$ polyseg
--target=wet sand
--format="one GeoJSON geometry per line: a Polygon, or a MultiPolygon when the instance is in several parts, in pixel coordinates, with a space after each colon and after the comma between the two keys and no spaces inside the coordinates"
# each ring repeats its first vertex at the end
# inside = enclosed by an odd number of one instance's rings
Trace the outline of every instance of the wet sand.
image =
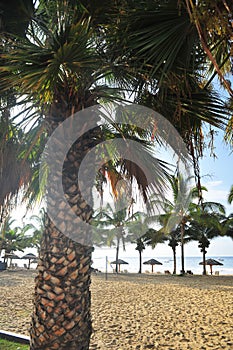
{"type": "MultiPolygon", "coordinates": [[[[109,274],[106,282],[104,273],[92,276],[92,302],[93,332],[90,349],[106,350],[111,349],[117,350],[172,349],[182,350],[189,349],[195,350],[214,349],[233,349],[233,276],[180,276],[124,274],[115,275],[109,274]]],[[[20,271],[4,271],[0,273],[0,329],[28,335],[32,305],[35,272],[26,270],[20,271]]]]}

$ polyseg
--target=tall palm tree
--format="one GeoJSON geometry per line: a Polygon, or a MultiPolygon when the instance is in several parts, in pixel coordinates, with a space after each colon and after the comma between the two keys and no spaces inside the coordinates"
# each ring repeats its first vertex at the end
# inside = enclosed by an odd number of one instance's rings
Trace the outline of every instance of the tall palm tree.
{"type": "Polygon", "coordinates": [[[168,247],[169,245],[172,249],[173,253],[173,274],[176,274],[177,267],[176,256],[176,249],[179,244],[180,236],[180,232],[178,228],[175,230],[171,231],[169,235],[168,236],[168,247]]]}
{"type": "MultiPolygon", "coordinates": [[[[0,70],[4,76],[1,87],[4,91],[16,87],[19,104],[26,103],[28,107],[28,115],[23,118],[39,116],[46,126],[45,134],[49,135],[70,116],[88,107],[96,105],[101,99],[111,101],[115,96],[116,89],[112,86],[122,80],[126,87],[127,71],[119,76],[119,64],[111,58],[112,51],[106,50],[107,39],[105,35],[110,22],[102,22],[102,13],[87,2],[87,7],[75,1],[39,1],[26,36],[15,40],[11,34],[4,43],[2,58],[4,62],[0,70]]],[[[79,227],[66,216],[62,209],[65,201],[61,203],[57,200],[59,196],[54,178],[50,179],[48,190],[51,208],[56,208],[59,202],[59,219],[64,228],[69,227],[76,237],[75,241],[68,237],[55,226],[50,217],[46,216],[38,267],[31,332],[31,349],[88,349],[91,334],[90,293],[91,256],[92,250],[90,232],[79,232],[79,227]]],[[[99,116],[92,112],[92,129],[81,137],[72,146],[65,159],[62,172],[64,192],[71,208],[78,217],[89,224],[92,214],[92,181],[87,177],[87,192],[88,204],[83,198],[76,180],[80,164],[91,148],[105,139],[102,130],[98,124],[99,116]]],[[[129,161],[123,169],[140,182],[137,170],[129,161]]],[[[66,144],[67,135],[63,133],[63,138],[57,139],[53,157],[56,160],[61,145],[66,144]]],[[[87,164],[86,175],[94,172],[94,161],[87,164]]],[[[144,180],[141,186],[145,194],[148,185],[144,180]]],[[[85,126],[86,120],[80,120],[80,129],[85,126]]],[[[60,178],[60,173],[54,177],[60,178]]]]}
{"type": "MultiPolygon", "coordinates": [[[[197,197],[198,192],[198,188],[189,189],[189,185],[190,179],[183,179],[181,175],[176,176],[171,176],[170,181],[172,192],[172,200],[167,199],[162,203],[163,213],[157,216],[157,218],[162,226],[161,230],[165,235],[172,235],[173,230],[176,237],[177,235],[177,229],[179,233],[179,240],[181,248],[181,274],[185,274],[184,259],[184,245],[187,239],[185,239],[186,225],[191,213],[193,204],[192,200],[197,197]]],[[[175,244],[175,242],[174,237],[171,236],[172,240],[170,241],[175,244]]],[[[175,252],[175,245],[174,246],[173,253],[175,252]]]]}

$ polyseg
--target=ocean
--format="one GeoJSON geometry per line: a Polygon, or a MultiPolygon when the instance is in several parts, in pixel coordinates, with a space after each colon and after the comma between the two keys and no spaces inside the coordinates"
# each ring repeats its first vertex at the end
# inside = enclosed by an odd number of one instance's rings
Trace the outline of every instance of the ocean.
{"type": "MultiPolygon", "coordinates": [[[[220,266],[213,266],[213,274],[217,272],[221,275],[233,275],[233,256],[208,256],[207,254],[207,258],[212,258],[219,261],[224,265],[220,266]]],[[[95,251],[93,254],[93,267],[103,272],[107,271],[106,270],[106,260],[108,261],[107,266],[108,272],[111,273],[116,266],[110,263],[115,260],[114,252],[110,256],[101,256],[95,255],[95,251]]],[[[161,265],[154,265],[154,273],[159,272],[164,273],[165,270],[169,270],[172,274],[173,270],[173,261],[171,257],[157,257],[147,256],[142,255],[142,262],[149,260],[149,259],[154,258],[163,264],[161,265]]],[[[126,265],[121,265],[121,271],[128,270],[126,272],[137,273],[139,269],[139,255],[133,257],[124,255],[124,257],[119,256],[120,260],[121,259],[129,263],[126,265]]],[[[195,274],[202,274],[203,266],[198,263],[202,261],[202,257],[185,257],[185,270],[191,270],[195,274]]],[[[142,272],[148,271],[151,272],[151,265],[142,265],[142,272]]],[[[177,273],[179,273],[181,269],[181,261],[180,257],[177,257],[177,273]]],[[[210,272],[210,268],[208,265],[206,269],[209,274],[210,272]]],[[[102,254],[104,255],[104,250],[102,254]]]]}
{"type": "MultiPolygon", "coordinates": [[[[104,272],[106,271],[106,258],[108,262],[107,267],[110,274],[116,266],[110,263],[115,260],[115,249],[111,248],[96,248],[92,254],[92,258],[93,262],[92,267],[104,272]]],[[[172,274],[173,270],[173,264],[172,255],[163,257],[157,256],[153,250],[149,256],[147,251],[142,254],[142,263],[152,258],[156,259],[162,263],[162,265],[154,265],[154,273],[159,272],[164,273],[165,270],[169,270],[172,274]]],[[[121,269],[122,271],[126,270],[132,273],[137,273],[139,269],[139,254],[134,250],[128,251],[124,251],[120,250],[119,258],[122,259],[128,263],[127,265],[121,265],[121,269]]],[[[206,258],[212,258],[217,260],[223,264],[222,266],[213,266],[213,275],[217,271],[221,275],[233,275],[233,256],[211,256],[207,254],[206,258]]],[[[202,261],[202,255],[194,257],[185,257],[185,270],[191,270],[195,274],[202,274],[203,266],[198,263],[202,261]]],[[[21,267],[28,264],[28,260],[19,259],[11,261],[16,264],[21,267]]],[[[27,248],[24,253],[20,252],[19,256],[31,252],[37,255],[36,249],[27,248]]],[[[181,269],[181,261],[180,256],[177,256],[177,273],[179,273],[181,269]]],[[[151,265],[142,265],[142,272],[149,271],[151,272],[151,265]]],[[[31,264],[31,268],[36,268],[36,264],[31,264]]],[[[210,268],[211,267],[207,266],[207,272],[210,272],[210,268]]]]}

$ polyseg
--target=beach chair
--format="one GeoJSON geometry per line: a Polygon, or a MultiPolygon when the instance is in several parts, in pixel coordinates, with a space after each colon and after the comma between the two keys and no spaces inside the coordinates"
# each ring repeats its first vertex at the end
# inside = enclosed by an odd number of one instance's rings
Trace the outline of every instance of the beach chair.
{"type": "Polygon", "coordinates": [[[215,275],[218,276],[219,276],[219,271],[215,271],[215,275]]]}

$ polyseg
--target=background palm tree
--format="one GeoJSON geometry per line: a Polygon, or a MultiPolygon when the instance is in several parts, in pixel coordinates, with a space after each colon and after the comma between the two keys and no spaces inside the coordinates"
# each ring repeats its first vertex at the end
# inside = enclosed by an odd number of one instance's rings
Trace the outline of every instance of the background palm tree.
{"type": "MultiPolygon", "coordinates": [[[[145,251],[146,245],[152,244],[151,243],[151,238],[154,231],[152,228],[150,228],[147,221],[148,215],[144,213],[140,212],[136,212],[132,217],[131,220],[128,225],[128,231],[132,233],[134,237],[134,241],[131,242],[136,244],[135,250],[137,250],[139,254],[139,270],[138,274],[142,272],[142,253],[144,249],[145,251]]],[[[155,239],[153,247],[155,247],[156,243],[158,243],[155,239]]]]}
{"type": "Polygon", "coordinates": [[[38,215],[35,215],[35,214],[30,217],[30,220],[31,222],[25,225],[22,230],[26,235],[26,233],[30,234],[33,247],[34,247],[37,249],[38,255],[39,255],[41,244],[42,235],[44,230],[45,222],[45,217],[46,213],[44,208],[41,208],[38,215]]]}
{"type": "Polygon", "coordinates": [[[179,244],[180,238],[180,232],[178,228],[176,228],[176,230],[171,231],[167,238],[168,240],[168,247],[169,245],[172,249],[173,253],[173,274],[176,274],[177,267],[176,256],[176,249],[179,244]]]}
{"type": "MultiPolygon", "coordinates": [[[[173,231],[176,237],[179,231],[179,240],[181,248],[181,274],[185,274],[184,261],[184,245],[187,240],[185,237],[187,222],[190,216],[192,209],[192,200],[197,197],[198,193],[199,192],[197,188],[189,189],[189,185],[190,179],[183,179],[181,175],[176,176],[171,176],[170,181],[172,192],[172,200],[165,199],[162,204],[163,213],[151,219],[156,220],[163,226],[160,230],[166,238],[166,235],[172,235],[173,231]]],[[[175,237],[171,237],[172,246],[174,242],[173,255],[175,252],[175,237]]],[[[175,272],[175,266],[174,269],[175,272]]]]}
{"type": "MultiPolygon", "coordinates": [[[[169,246],[172,247],[174,259],[174,269],[173,273],[176,273],[176,248],[179,242],[180,243],[181,249],[181,274],[185,274],[184,259],[184,244],[194,239],[198,239],[203,253],[203,259],[205,259],[205,255],[208,242],[208,238],[212,238],[221,233],[220,222],[222,216],[225,212],[224,206],[219,203],[213,202],[206,202],[196,203],[199,195],[199,189],[195,187],[191,189],[188,188],[188,182],[184,180],[181,176],[173,176],[170,180],[173,198],[172,200],[166,199],[161,203],[164,213],[150,218],[150,222],[157,221],[162,227],[157,232],[163,235],[163,241],[169,240],[169,246]]],[[[206,187],[201,187],[201,191],[206,191],[206,187]]]]}
{"type": "Polygon", "coordinates": [[[221,216],[217,212],[211,213],[205,212],[203,211],[194,216],[193,219],[190,223],[188,230],[190,236],[192,240],[197,240],[199,244],[198,245],[203,256],[203,275],[206,275],[206,263],[205,265],[207,249],[210,244],[210,240],[220,235],[221,233],[221,216]]]}
{"type": "MultiPolygon", "coordinates": [[[[132,241],[133,235],[128,229],[130,226],[130,221],[133,219],[134,215],[131,218],[128,214],[128,210],[127,206],[122,207],[119,201],[115,201],[115,206],[113,207],[108,204],[105,208],[101,208],[99,212],[93,217],[92,221],[92,225],[101,228],[108,228],[108,230],[104,231],[102,236],[100,232],[100,236],[102,237],[102,245],[106,245],[111,247],[112,245],[116,245],[116,262],[119,258],[119,250],[121,242],[124,250],[125,250],[125,246],[126,242],[132,241]]],[[[118,264],[116,264],[116,273],[118,273],[118,264]]],[[[99,244],[99,238],[98,241],[99,244]]]]}
{"type": "Polygon", "coordinates": [[[135,250],[137,250],[139,254],[139,269],[138,273],[141,274],[142,272],[142,255],[143,249],[144,251],[146,247],[145,246],[144,241],[142,237],[136,239],[136,245],[135,250]]]}
{"type": "Polygon", "coordinates": [[[32,241],[30,236],[25,235],[24,231],[19,227],[13,227],[15,220],[11,219],[9,215],[5,221],[3,226],[1,230],[0,241],[0,256],[2,252],[3,249],[5,252],[5,256],[6,256],[17,251],[24,251],[25,248],[33,247],[32,241]]]}

